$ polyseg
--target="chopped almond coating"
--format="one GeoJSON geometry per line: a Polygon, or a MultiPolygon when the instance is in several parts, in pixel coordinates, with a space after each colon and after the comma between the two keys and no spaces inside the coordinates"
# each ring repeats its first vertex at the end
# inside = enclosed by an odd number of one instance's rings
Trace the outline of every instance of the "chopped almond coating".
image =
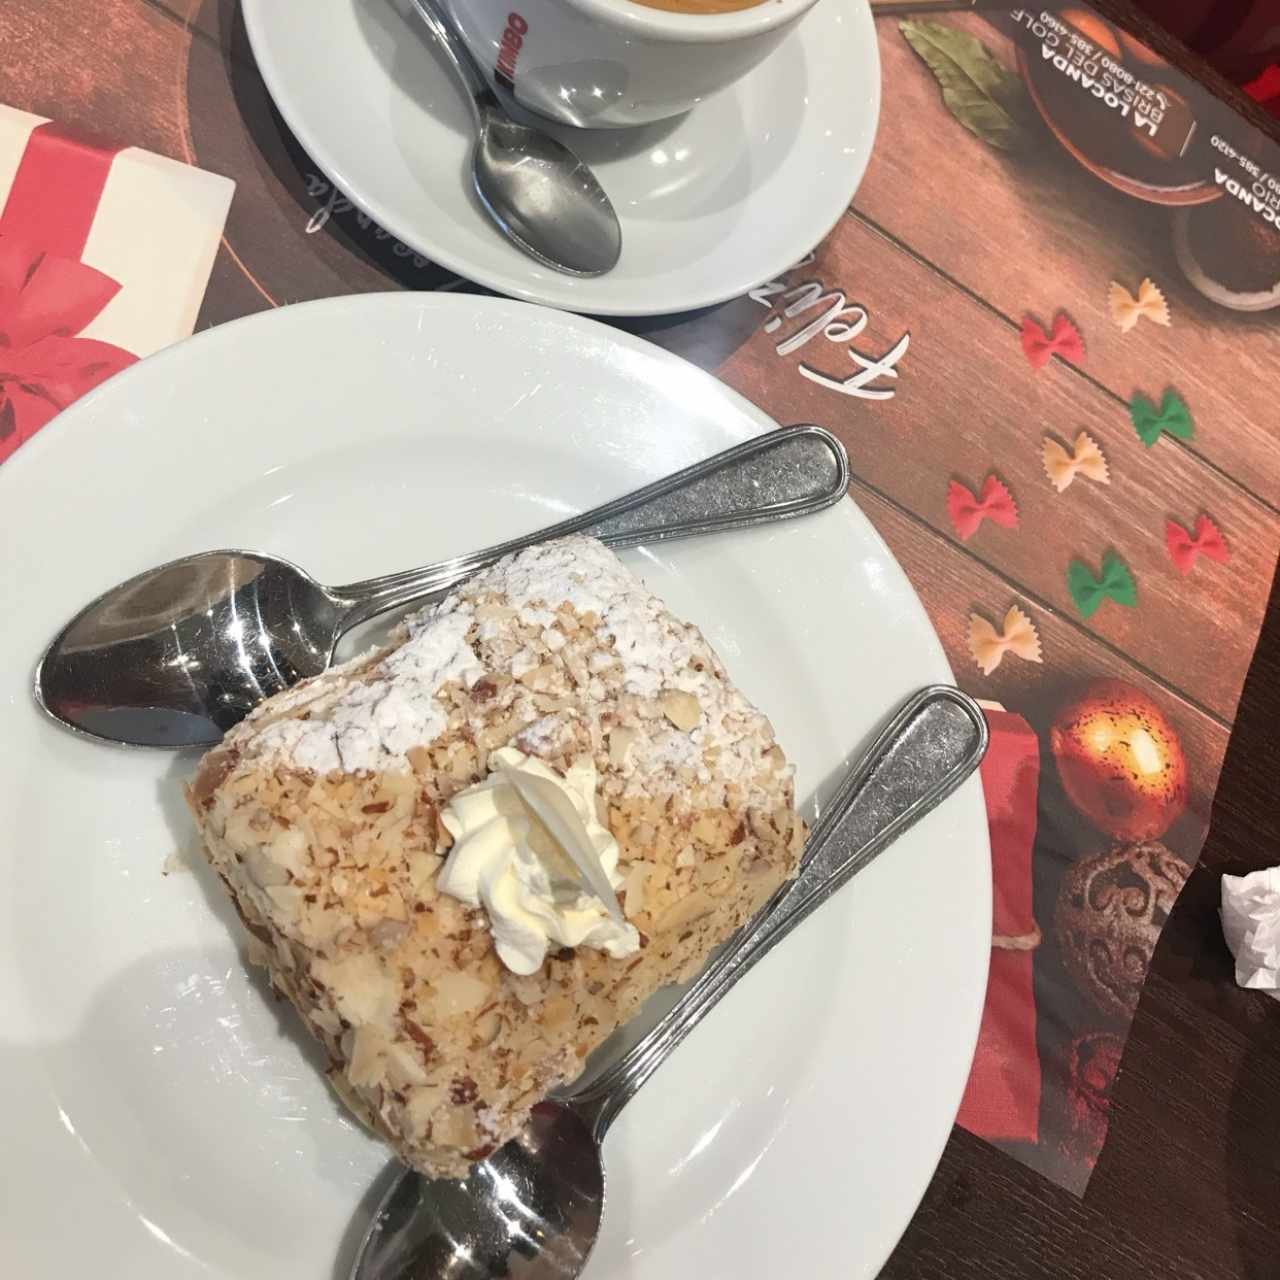
{"type": "Polygon", "coordinates": [[[264,704],[204,758],[187,794],[206,847],[273,977],[329,1052],[331,1081],[344,1100],[412,1166],[432,1176],[457,1176],[519,1131],[532,1105],[580,1072],[585,1057],[661,986],[689,978],[795,869],[806,832],[794,809],[793,777],[768,722],[733,685],[698,629],[679,621],[598,542],[575,538],[532,548],[471,579],[454,595],[408,620],[389,647],[304,683],[264,704]],[[598,772],[597,815],[619,843],[620,906],[642,937],[639,953],[619,960],[585,946],[551,952],[539,971],[523,978],[505,969],[495,953],[486,913],[438,891],[437,878],[452,841],[439,816],[451,797],[487,776],[490,753],[510,744],[565,774],[576,759],[589,758],[598,772]]]}

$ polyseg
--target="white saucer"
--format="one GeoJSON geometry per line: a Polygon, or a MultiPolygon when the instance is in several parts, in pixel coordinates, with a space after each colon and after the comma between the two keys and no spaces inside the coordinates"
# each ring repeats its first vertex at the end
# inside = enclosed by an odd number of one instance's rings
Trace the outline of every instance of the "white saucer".
{"type": "Polygon", "coordinates": [[[821,0],[773,54],[744,80],[678,119],[631,130],[552,130],[592,165],[619,212],[623,230],[623,257],[611,273],[596,279],[576,279],[544,268],[506,242],[483,214],[468,179],[472,127],[461,92],[430,38],[398,11],[404,0],[309,0],[304,6],[272,0],[242,0],[246,25],[264,80],[287,123],[311,157],[362,210],[411,247],[461,276],[515,297],[598,315],[657,315],[720,303],[782,272],[818,244],[848,206],[870,156],[879,109],[879,59],[868,0],[821,0]]]}

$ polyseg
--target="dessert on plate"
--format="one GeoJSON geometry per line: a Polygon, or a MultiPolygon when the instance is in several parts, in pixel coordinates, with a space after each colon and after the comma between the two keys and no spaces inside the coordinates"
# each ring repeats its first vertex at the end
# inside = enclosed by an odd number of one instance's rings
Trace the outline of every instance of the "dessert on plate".
{"type": "Polygon", "coordinates": [[[713,949],[749,918],[796,867],[806,832],[794,808],[793,774],[767,720],[731,682],[697,628],[678,619],[601,543],[578,536],[528,549],[471,578],[452,595],[405,620],[389,646],[329,671],[265,702],[203,759],[187,793],[209,857],[255,941],[253,951],[329,1053],[329,1077],[344,1101],[411,1166],[432,1176],[458,1176],[518,1132],[534,1104],[579,1073],[587,1055],[661,986],[692,977],[713,949]]]}

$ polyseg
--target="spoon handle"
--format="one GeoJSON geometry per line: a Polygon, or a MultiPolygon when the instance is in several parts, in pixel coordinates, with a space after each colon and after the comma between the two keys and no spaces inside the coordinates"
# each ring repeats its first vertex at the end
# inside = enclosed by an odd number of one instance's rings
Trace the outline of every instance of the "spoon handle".
{"type": "Polygon", "coordinates": [[[869,863],[894,840],[947,797],[977,768],[987,748],[988,732],[983,712],[972,699],[949,685],[925,687],[905,703],[854,768],[813,829],[798,877],[786,884],[647,1035],[625,1057],[579,1093],[566,1099],[601,1138],[619,1111],[713,1007],[781,940],[869,863]]]}
{"type": "Polygon", "coordinates": [[[827,431],[813,424],[787,427],[753,438],[611,502],[532,533],[480,551],[417,569],[331,589],[333,595],[350,606],[339,627],[340,633],[384,611],[445,591],[506,555],[544,541],[576,533],[593,535],[616,549],[767,523],[821,511],[843,497],[848,486],[849,466],[844,447],[827,431]]]}
{"type": "Polygon", "coordinates": [[[450,16],[443,11],[439,0],[407,0],[410,6],[436,39],[466,92],[468,105],[478,130],[482,121],[481,112],[486,108],[498,105],[496,95],[467,48],[457,34],[450,16]]]}

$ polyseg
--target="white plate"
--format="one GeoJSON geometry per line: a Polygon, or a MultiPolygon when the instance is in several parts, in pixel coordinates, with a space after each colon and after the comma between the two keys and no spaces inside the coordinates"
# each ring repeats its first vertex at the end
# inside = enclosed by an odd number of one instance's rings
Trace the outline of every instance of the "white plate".
{"type": "MultiPolygon", "coordinates": [[[[6,1099],[0,1205],[6,1274],[38,1280],[101,1273],[133,1279],[329,1280],[361,1228],[386,1152],[340,1111],[287,1007],[274,1003],[241,962],[242,932],[213,877],[198,861],[165,876],[165,859],[191,839],[179,786],[192,761],[78,740],[36,713],[28,690],[36,654],[74,609],[113,583],[174,556],[225,545],[269,548],[338,583],[482,546],[625,491],[774,425],[729,390],[675,357],[591,321],[503,300],[386,294],[310,303],[219,327],[138,364],[66,412],[0,469],[0,703],[6,710],[0,745],[0,1094],[6,1099]]],[[[610,1198],[591,1280],[871,1276],[891,1248],[928,1181],[956,1110],[976,1037],[990,937],[990,870],[980,786],[974,779],[752,973],[628,1108],[607,1140],[610,1198]]],[[[890,706],[920,684],[950,677],[941,649],[902,572],[852,502],[812,520],[628,554],[675,610],[701,624],[749,695],[771,714],[810,808],[890,706]]]]}
{"type": "Polygon", "coordinates": [[[577,279],[546,269],[506,242],[483,214],[468,179],[472,124],[459,90],[432,40],[399,11],[404,0],[310,0],[305,4],[242,0],[246,24],[263,78],[287,123],[311,157],[360,208],[408,245],[458,274],[512,296],[593,314],[647,316],[719,303],[781,273],[817,245],[847,208],[864,171],[875,133],[879,102],[879,56],[867,0],[821,0],[771,56],[742,81],[678,119],[632,130],[553,129],[593,167],[619,213],[623,231],[623,255],[613,271],[596,279],[577,279]]]}

